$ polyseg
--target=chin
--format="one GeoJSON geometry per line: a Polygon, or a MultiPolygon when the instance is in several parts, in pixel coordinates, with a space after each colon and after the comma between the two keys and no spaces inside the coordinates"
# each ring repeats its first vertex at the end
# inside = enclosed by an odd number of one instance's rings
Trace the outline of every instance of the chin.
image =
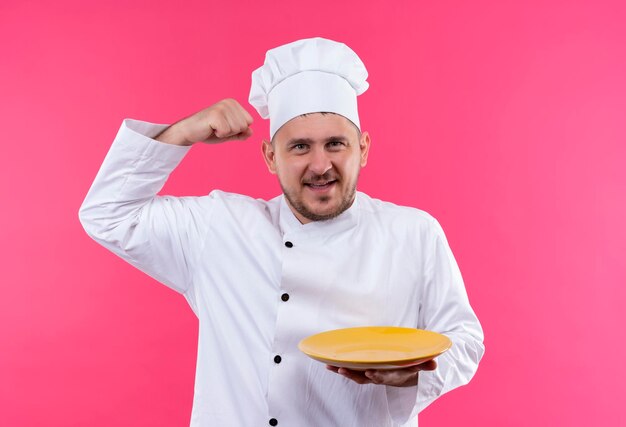
{"type": "Polygon", "coordinates": [[[334,203],[331,205],[327,203],[321,204],[313,203],[306,206],[309,211],[317,215],[326,215],[331,214],[340,208],[338,203],[334,203]]]}
{"type": "Polygon", "coordinates": [[[339,213],[339,206],[334,206],[331,208],[326,207],[328,208],[313,209],[309,207],[309,212],[314,215],[318,217],[324,217],[328,219],[336,217],[339,213]]]}

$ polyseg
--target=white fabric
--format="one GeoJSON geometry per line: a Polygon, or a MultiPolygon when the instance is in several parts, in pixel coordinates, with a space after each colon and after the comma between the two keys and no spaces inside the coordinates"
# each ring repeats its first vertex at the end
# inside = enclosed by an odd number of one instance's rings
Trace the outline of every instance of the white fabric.
{"type": "Polygon", "coordinates": [[[262,118],[270,120],[270,138],[288,121],[301,114],[315,112],[333,112],[348,118],[360,129],[356,97],[366,91],[369,86],[366,80],[368,73],[363,63],[353,50],[343,43],[317,37],[300,40],[271,49],[267,51],[264,64],[253,72],[249,100],[250,104],[255,107],[262,118]]]}
{"type": "Polygon", "coordinates": [[[276,418],[280,427],[332,426],[355,427],[415,426],[417,413],[442,394],[471,380],[484,351],[482,328],[468,301],[461,276],[439,223],[424,211],[375,200],[358,191],[356,201],[348,210],[333,220],[302,225],[288,208],[282,195],[268,201],[217,191],[202,197],[157,196],[169,175],[191,148],[161,143],[150,138],[167,126],[125,119],[80,210],[80,219],[89,236],[133,265],[183,295],[199,319],[199,341],[191,426],[265,426],[271,418],[276,418]],[[446,334],[453,342],[453,347],[438,359],[438,370],[420,373],[418,387],[399,388],[380,385],[359,385],[327,369],[298,351],[297,344],[303,337],[326,330],[365,325],[388,325],[423,328],[446,334]],[[278,365],[272,360],[276,354],[283,358],[278,365]],[[281,294],[289,293],[288,302],[281,301],[281,294]]]}

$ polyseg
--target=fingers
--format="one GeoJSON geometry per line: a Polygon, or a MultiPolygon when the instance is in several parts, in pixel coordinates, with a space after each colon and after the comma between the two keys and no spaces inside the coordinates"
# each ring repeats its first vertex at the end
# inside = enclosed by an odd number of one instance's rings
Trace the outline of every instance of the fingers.
{"type": "Polygon", "coordinates": [[[231,126],[232,133],[240,134],[245,132],[249,127],[252,123],[252,118],[248,112],[235,100],[228,100],[230,101],[227,105],[230,110],[230,114],[227,117],[231,126]]]}
{"type": "Polygon", "coordinates": [[[338,373],[355,382],[359,384],[369,384],[373,382],[372,380],[365,375],[365,372],[352,370],[344,368],[339,368],[337,372],[338,373]]]}
{"type": "Polygon", "coordinates": [[[383,385],[402,386],[408,383],[416,383],[417,371],[407,370],[409,369],[387,370],[375,370],[357,371],[344,368],[337,368],[337,373],[359,384],[372,384],[383,385]]]}
{"type": "Polygon", "coordinates": [[[220,139],[220,142],[224,142],[228,141],[237,140],[242,141],[247,139],[252,136],[253,132],[252,128],[248,128],[243,131],[243,132],[225,137],[220,139]]]}
{"type": "Polygon", "coordinates": [[[252,134],[250,126],[253,121],[252,116],[234,99],[228,98],[217,103],[211,107],[211,113],[209,117],[210,126],[213,130],[212,134],[222,142],[232,140],[241,140],[249,138],[252,134]]]}
{"type": "Polygon", "coordinates": [[[389,380],[389,374],[382,374],[381,371],[375,370],[366,370],[364,373],[365,376],[370,379],[373,383],[378,384],[384,383],[385,379],[389,380]]]}
{"type": "Polygon", "coordinates": [[[421,371],[431,371],[436,369],[437,367],[437,362],[433,359],[431,359],[416,365],[409,366],[404,368],[400,368],[398,369],[416,372],[421,371]]]}
{"type": "Polygon", "coordinates": [[[437,364],[434,360],[430,360],[423,363],[405,368],[382,370],[378,369],[370,369],[363,371],[359,371],[326,365],[327,369],[343,376],[359,384],[380,384],[396,386],[405,386],[416,385],[419,371],[431,371],[437,368],[437,364]]]}
{"type": "Polygon", "coordinates": [[[250,127],[253,121],[252,116],[235,100],[231,98],[227,98],[216,103],[178,122],[174,125],[179,128],[178,134],[182,135],[185,141],[191,143],[199,142],[212,143],[219,143],[231,140],[244,140],[248,138],[252,135],[252,130],[250,127]]]}
{"type": "Polygon", "coordinates": [[[383,370],[366,370],[364,375],[374,383],[395,386],[413,385],[417,380],[418,371],[413,369],[405,368],[406,369],[383,370]]]}
{"type": "Polygon", "coordinates": [[[241,116],[241,117],[247,126],[249,126],[253,123],[253,119],[246,109],[241,106],[239,103],[235,104],[239,107],[239,112],[241,116]]]}
{"type": "Polygon", "coordinates": [[[359,384],[369,384],[373,382],[365,376],[364,372],[360,371],[356,371],[345,368],[334,367],[328,365],[325,367],[329,370],[339,374],[359,384]]]}
{"type": "Polygon", "coordinates": [[[415,366],[415,368],[419,368],[416,370],[425,371],[432,371],[436,369],[437,367],[437,362],[433,359],[420,364],[415,366]]]}

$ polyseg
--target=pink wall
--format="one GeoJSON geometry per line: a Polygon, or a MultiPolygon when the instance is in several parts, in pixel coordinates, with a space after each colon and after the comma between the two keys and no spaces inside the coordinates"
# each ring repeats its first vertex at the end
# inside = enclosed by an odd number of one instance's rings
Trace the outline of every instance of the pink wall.
{"type": "MultiPolygon", "coordinates": [[[[2,269],[0,304],[0,426],[178,426],[189,425],[198,324],[183,298],[137,271],[91,241],[78,223],[77,211],[124,117],[170,123],[227,96],[247,101],[251,71],[262,63],[265,49],[300,38],[318,35],[347,42],[363,58],[370,72],[371,89],[360,98],[361,120],[374,139],[370,159],[359,188],[374,196],[428,210],[442,222],[463,273],[471,300],[485,328],[487,352],[472,384],[443,397],[420,416],[420,426],[623,426],[624,334],[626,227],[626,12],[623,1],[525,1],[345,2],[239,1],[48,2],[11,0],[0,3],[0,113],[2,140],[0,162],[2,269]]],[[[215,188],[272,198],[280,189],[260,160],[259,138],[267,133],[267,126],[246,102],[255,120],[253,142],[195,147],[166,185],[165,193],[198,196],[215,188]]]]}

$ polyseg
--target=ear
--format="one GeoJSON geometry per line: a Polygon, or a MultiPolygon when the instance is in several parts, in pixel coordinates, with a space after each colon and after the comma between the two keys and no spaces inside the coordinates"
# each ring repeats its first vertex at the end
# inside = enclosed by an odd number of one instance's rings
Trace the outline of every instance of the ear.
{"type": "Polygon", "coordinates": [[[271,174],[276,174],[276,170],[275,153],[274,148],[270,141],[263,140],[262,149],[263,157],[267,166],[271,174]]]}
{"type": "Polygon", "coordinates": [[[360,150],[360,166],[362,167],[366,166],[367,162],[368,156],[371,141],[368,131],[363,131],[359,142],[360,150]]]}

